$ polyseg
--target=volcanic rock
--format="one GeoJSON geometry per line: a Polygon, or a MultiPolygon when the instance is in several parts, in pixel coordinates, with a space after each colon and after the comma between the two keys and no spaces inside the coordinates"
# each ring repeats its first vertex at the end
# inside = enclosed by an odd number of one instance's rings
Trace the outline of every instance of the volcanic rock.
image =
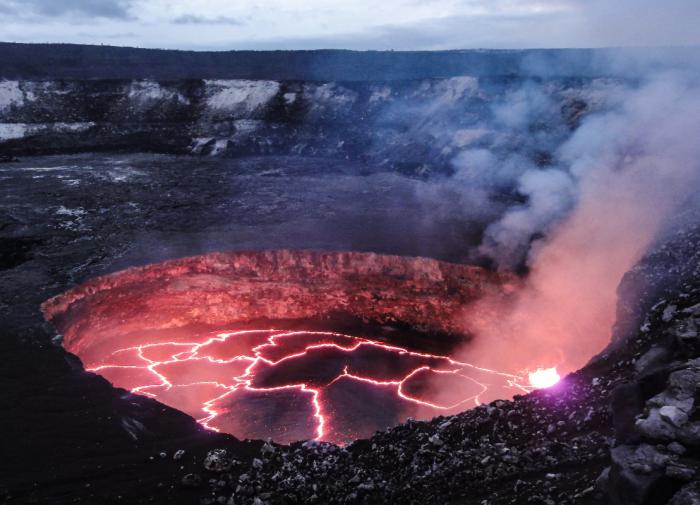
{"type": "Polygon", "coordinates": [[[223,472],[230,469],[233,463],[231,458],[225,449],[216,449],[209,452],[204,460],[203,465],[206,470],[218,473],[223,472]]]}
{"type": "MultiPolygon", "coordinates": [[[[186,154],[201,156],[298,155],[381,163],[399,172],[424,177],[434,172],[448,173],[453,170],[451,162],[455,155],[470,144],[501,150],[506,136],[499,132],[505,125],[490,115],[487,104],[506,99],[525,82],[499,73],[479,77],[471,67],[464,75],[438,79],[415,78],[398,82],[374,81],[352,82],[256,79],[185,79],[160,81],[151,79],[92,80],[88,79],[35,79],[3,81],[9,107],[0,107],[0,149],[9,154],[38,154],[113,150],[186,154]],[[474,129],[475,118],[494,126],[487,129],[474,129]]],[[[575,80],[549,77],[541,90],[557,106],[541,110],[537,133],[550,135],[555,139],[563,137],[587,115],[601,109],[605,103],[600,87],[622,85],[611,79],[580,78],[575,80]]],[[[524,156],[541,166],[551,163],[552,154],[541,147],[549,143],[533,142],[531,135],[513,129],[508,135],[518,135],[518,141],[508,140],[511,149],[522,149],[524,156]]],[[[150,64],[151,72],[162,67],[150,64]]]]}
{"type": "Polygon", "coordinates": [[[672,462],[667,465],[665,473],[668,477],[679,480],[687,482],[693,480],[696,474],[696,470],[692,468],[676,462],[672,462]]]}
{"type": "Polygon", "coordinates": [[[666,365],[669,357],[669,352],[666,348],[654,346],[639,358],[635,363],[635,370],[640,375],[645,375],[652,372],[660,366],[666,365]]]}
{"type": "Polygon", "coordinates": [[[92,280],[73,290],[47,301],[43,306],[45,316],[62,330],[65,348],[79,354],[99,340],[117,339],[131,333],[175,328],[200,324],[223,328],[234,323],[259,320],[315,320],[345,314],[363,321],[371,321],[377,324],[400,323],[438,333],[464,333],[456,316],[471,302],[487,295],[508,294],[518,282],[512,275],[491,273],[479,267],[451,264],[429,259],[379,255],[370,253],[293,251],[276,251],[219,253],[170,261],[156,265],[136,268],[92,280]]]}
{"type": "Polygon", "coordinates": [[[677,493],[673,497],[669,502],[668,505],[700,505],[700,482],[695,482],[684,487],[677,493]]]}
{"type": "Polygon", "coordinates": [[[202,483],[202,477],[198,474],[194,474],[190,473],[183,476],[182,481],[181,479],[181,484],[186,487],[199,487],[202,483]]]}
{"type": "Polygon", "coordinates": [[[612,505],[633,505],[650,503],[650,497],[654,490],[662,484],[665,477],[665,468],[670,458],[656,450],[653,446],[643,444],[637,447],[619,446],[611,450],[612,462],[608,484],[615,489],[615,493],[610,493],[609,497],[612,505]]]}

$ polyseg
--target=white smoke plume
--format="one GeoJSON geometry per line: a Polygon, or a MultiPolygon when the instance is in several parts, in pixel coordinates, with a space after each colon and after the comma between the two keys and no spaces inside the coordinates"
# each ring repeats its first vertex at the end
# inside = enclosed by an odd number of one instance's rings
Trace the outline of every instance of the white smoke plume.
{"type": "Polygon", "coordinates": [[[640,258],[676,213],[699,199],[700,179],[700,87],[693,75],[665,74],[626,91],[608,113],[590,115],[557,152],[553,169],[527,169],[519,178],[519,191],[528,197],[526,202],[512,208],[488,228],[481,252],[491,255],[504,267],[509,267],[513,252],[527,247],[534,234],[542,237],[532,243],[528,259],[529,273],[522,288],[512,300],[483,300],[477,316],[464,321],[477,335],[460,353],[460,358],[480,364],[515,371],[555,366],[562,372],[572,371],[582,366],[609,342],[615,315],[616,289],[622,277],[640,258]]]}
{"type": "MultiPolygon", "coordinates": [[[[615,95],[620,83],[611,79],[595,79],[584,86],[567,84],[562,81],[539,82],[530,78],[520,82],[478,82],[471,97],[451,106],[466,117],[451,114],[428,104],[418,110],[418,115],[427,119],[415,122],[418,132],[430,135],[438,146],[444,146],[443,151],[452,153],[453,176],[444,179],[436,178],[416,187],[418,202],[422,204],[426,220],[460,219],[473,230],[464,240],[476,239],[464,253],[462,261],[483,262],[486,257],[502,269],[510,271],[524,263],[533,236],[546,231],[551,221],[565,214],[573,200],[573,182],[566,172],[552,166],[548,158],[571,134],[571,127],[562,107],[577,100],[585,101],[587,110],[597,110],[607,106],[606,101],[615,95]],[[492,223],[498,223],[489,228],[482,247],[478,248],[482,232],[492,223]],[[501,219],[505,212],[509,216],[501,219]]],[[[409,108],[401,102],[401,111],[409,108]]]]}

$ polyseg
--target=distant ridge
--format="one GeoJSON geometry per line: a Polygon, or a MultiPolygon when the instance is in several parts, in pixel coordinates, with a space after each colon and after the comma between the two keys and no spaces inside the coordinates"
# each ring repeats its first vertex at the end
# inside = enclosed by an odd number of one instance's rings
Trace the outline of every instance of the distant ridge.
{"type": "MultiPolygon", "coordinates": [[[[611,74],[610,63],[622,53],[635,59],[647,57],[649,49],[565,49],[424,51],[418,52],[321,50],[303,51],[244,51],[204,52],[67,44],[36,44],[0,43],[0,79],[144,79],[165,80],[202,79],[252,79],[330,81],[404,80],[451,77],[460,75],[487,76],[528,75],[551,75],[587,77],[611,74]]],[[[654,49],[657,64],[668,58],[675,61],[698,60],[696,48],[681,49],[654,49]]]]}

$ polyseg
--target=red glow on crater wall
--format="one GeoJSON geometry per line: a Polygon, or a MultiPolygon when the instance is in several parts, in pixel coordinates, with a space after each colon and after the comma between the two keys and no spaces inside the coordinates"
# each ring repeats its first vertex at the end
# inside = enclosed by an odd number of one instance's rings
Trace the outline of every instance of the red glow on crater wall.
{"type": "Polygon", "coordinates": [[[189,414],[205,426],[244,438],[271,438],[282,443],[313,438],[343,444],[405,421],[409,417],[425,419],[442,414],[453,414],[483,402],[508,398],[541,386],[539,376],[517,371],[521,365],[550,365],[533,361],[507,366],[504,360],[483,368],[483,360],[455,356],[463,343],[472,344],[470,326],[462,323],[465,316],[486,316],[495,311],[475,305],[476,300],[508,299],[518,290],[519,280],[510,274],[489,272],[478,267],[445,263],[430,259],[379,255],[368,252],[270,251],[214,253],[129,269],[92,280],[42,304],[45,316],[64,336],[64,347],[81,358],[86,368],[107,378],[114,385],[153,398],[189,414]],[[340,327],[351,334],[333,333],[340,327]]]}

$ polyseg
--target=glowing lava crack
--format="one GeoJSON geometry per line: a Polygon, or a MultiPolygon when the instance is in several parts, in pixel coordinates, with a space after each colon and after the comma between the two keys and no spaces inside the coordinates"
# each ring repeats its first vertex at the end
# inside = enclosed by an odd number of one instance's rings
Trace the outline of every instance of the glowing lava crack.
{"type": "MultiPolygon", "coordinates": [[[[362,252],[272,251],[215,253],[138,267],[91,280],[42,304],[43,313],[63,335],[63,347],[80,357],[86,368],[107,378],[111,383],[187,412],[207,427],[245,438],[272,438],[280,443],[313,438],[342,444],[394,425],[410,417],[425,418],[457,412],[481,402],[510,397],[530,389],[527,372],[515,374],[481,368],[450,358],[450,351],[470,337],[462,316],[482,297],[506,297],[517,289],[518,279],[511,275],[490,272],[478,267],[446,263],[426,258],[410,258],[362,252]]],[[[536,371],[532,384],[549,384],[553,376],[536,371]]]]}
{"type": "Polygon", "coordinates": [[[345,443],[411,416],[429,417],[480,403],[482,397],[505,397],[531,389],[518,376],[480,368],[442,356],[421,353],[339,333],[265,330],[248,330],[199,335],[194,341],[146,343],[116,350],[99,364],[86,364],[87,369],[101,374],[114,384],[154,398],[190,414],[207,427],[250,438],[270,437],[283,442],[312,438],[339,443],[345,443]],[[433,375],[441,375],[445,382],[437,393],[431,393],[433,375]],[[385,413],[380,416],[364,416],[369,403],[385,413]],[[442,392],[449,389],[450,383],[459,396],[447,399],[442,392]]]}

